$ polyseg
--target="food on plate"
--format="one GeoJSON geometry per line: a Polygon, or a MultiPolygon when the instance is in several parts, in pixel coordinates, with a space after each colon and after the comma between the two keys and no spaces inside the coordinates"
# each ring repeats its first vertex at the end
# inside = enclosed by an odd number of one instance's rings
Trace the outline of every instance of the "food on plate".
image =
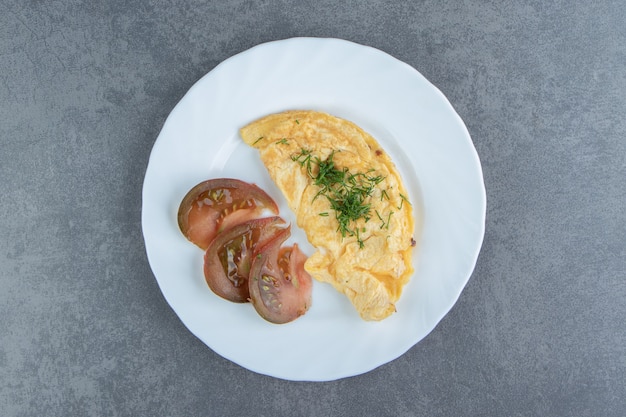
{"type": "Polygon", "coordinates": [[[306,257],[297,246],[281,246],[290,235],[290,227],[280,216],[260,217],[267,211],[278,215],[278,207],[272,198],[255,185],[234,179],[220,178],[202,182],[190,190],[181,202],[178,214],[178,222],[181,231],[186,238],[204,250],[204,275],[208,286],[217,295],[227,300],[238,303],[252,302],[255,309],[262,317],[271,322],[281,324],[294,320],[305,313],[311,305],[312,278],[303,268],[306,257]]]}
{"type": "Polygon", "coordinates": [[[298,226],[304,230],[309,241],[318,250],[304,263],[304,268],[317,280],[328,283],[347,296],[364,320],[382,320],[396,311],[395,305],[412,273],[412,250],[415,245],[413,209],[399,173],[389,156],[375,139],[354,123],[318,111],[287,111],[266,116],[242,128],[240,134],[246,143],[259,150],[260,157],[273,180],[283,193],[289,206],[295,212],[298,226]]]}
{"type": "Polygon", "coordinates": [[[270,241],[275,240],[280,235],[289,235],[289,228],[282,218],[276,216],[258,219],[252,219],[217,234],[205,252],[204,261],[204,273],[207,284],[214,293],[227,300],[240,303],[248,302],[250,297],[248,286],[248,278],[252,261],[262,247],[270,241]]]}
{"type": "Polygon", "coordinates": [[[278,214],[278,207],[272,198],[264,191],[255,185],[231,178],[218,178],[201,182],[190,190],[183,199],[179,207],[178,216],[179,227],[183,234],[192,242],[201,248],[206,250],[213,239],[218,233],[253,217],[257,217],[266,209],[274,214],[278,214]]]}
{"type": "Polygon", "coordinates": [[[280,247],[289,234],[283,231],[278,237],[270,241],[260,248],[251,265],[248,283],[251,302],[259,314],[268,321],[279,324],[289,322],[306,313],[311,304],[312,280],[310,276],[304,269],[304,264],[307,258],[300,250],[296,243],[291,247],[280,247]]]}

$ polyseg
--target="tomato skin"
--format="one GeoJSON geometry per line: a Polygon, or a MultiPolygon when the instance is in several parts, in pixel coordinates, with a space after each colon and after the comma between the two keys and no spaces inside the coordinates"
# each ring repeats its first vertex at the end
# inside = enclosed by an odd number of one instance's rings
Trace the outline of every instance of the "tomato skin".
{"type": "Polygon", "coordinates": [[[279,235],[290,235],[290,228],[281,217],[275,216],[266,218],[248,220],[218,234],[206,250],[204,258],[204,273],[207,284],[215,294],[227,300],[239,303],[249,302],[249,293],[248,278],[253,259],[257,254],[259,248],[279,235]]]}
{"type": "Polygon", "coordinates": [[[296,244],[291,247],[279,247],[287,237],[281,235],[269,241],[254,258],[250,271],[248,282],[251,302],[261,317],[275,324],[283,324],[294,320],[306,313],[311,305],[312,283],[311,277],[304,269],[304,263],[307,258],[300,250],[296,244]]]}
{"type": "Polygon", "coordinates": [[[216,235],[222,231],[255,217],[259,217],[263,210],[267,209],[275,215],[278,214],[278,208],[274,200],[264,191],[254,184],[247,183],[236,179],[226,178],[218,178],[202,182],[193,187],[185,196],[181,202],[178,212],[178,224],[181,231],[186,238],[205,251],[216,235]]]}

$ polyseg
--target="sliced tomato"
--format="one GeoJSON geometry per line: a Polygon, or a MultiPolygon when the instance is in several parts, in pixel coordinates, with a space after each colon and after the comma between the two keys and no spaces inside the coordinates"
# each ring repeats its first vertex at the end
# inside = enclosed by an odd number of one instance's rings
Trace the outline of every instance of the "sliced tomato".
{"type": "Polygon", "coordinates": [[[307,258],[300,250],[296,244],[291,247],[279,247],[288,236],[279,235],[259,250],[252,263],[248,282],[251,301],[256,310],[264,319],[277,324],[282,324],[292,321],[306,313],[311,305],[312,285],[312,278],[304,269],[304,264],[307,258]]]}
{"type": "Polygon", "coordinates": [[[263,210],[267,209],[274,214],[278,214],[278,207],[272,198],[258,186],[235,179],[225,178],[206,180],[192,188],[183,199],[179,207],[178,216],[178,223],[181,231],[186,238],[201,248],[206,250],[213,239],[220,232],[255,217],[259,217],[263,210]]]}
{"type": "Polygon", "coordinates": [[[212,241],[205,253],[204,262],[204,273],[207,284],[215,294],[227,300],[240,303],[247,302],[249,298],[248,278],[253,258],[257,253],[259,248],[263,246],[280,235],[290,235],[290,227],[286,225],[285,221],[277,216],[250,220],[219,233],[212,241]]]}

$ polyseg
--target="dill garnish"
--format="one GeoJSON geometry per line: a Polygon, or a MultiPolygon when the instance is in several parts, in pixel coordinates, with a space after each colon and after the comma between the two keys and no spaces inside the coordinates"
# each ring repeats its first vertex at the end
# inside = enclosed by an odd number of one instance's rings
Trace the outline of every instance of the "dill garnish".
{"type": "Polygon", "coordinates": [[[385,227],[388,231],[390,222],[391,215],[395,214],[394,213],[393,211],[390,211],[388,215],[387,221],[386,222],[385,227]]]}
{"type": "Polygon", "coordinates": [[[381,202],[385,197],[385,199],[389,200],[389,197],[386,191],[387,190],[382,190],[381,193],[381,202]]]}
{"type": "Polygon", "coordinates": [[[398,209],[401,209],[403,206],[404,201],[406,201],[410,206],[411,204],[406,196],[405,196],[401,193],[399,194],[401,199],[400,206],[398,206],[398,209]]]}
{"type": "Polygon", "coordinates": [[[311,155],[311,151],[302,148],[300,154],[295,154],[291,156],[292,160],[300,164],[301,167],[305,167],[309,176],[313,179],[311,160],[312,156],[311,155]]]}
{"type": "Polygon", "coordinates": [[[389,227],[391,216],[395,213],[392,211],[389,212],[386,220],[382,217],[378,211],[376,210],[375,212],[378,218],[381,222],[380,227],[380,229],[389,229],[389,227]]]}
{"type": "Polygon", "coordinates": [[[284,144],[284,145],[288,144],[288,140],[285,138],[283,138],[275,142],[277,144],[284,144]]]}
{"type": "Polygon", "coordinates": [[[380,229],[383,229],[385,226],[385,221],[378,211],[379,210],[375,210],[375,212],[378,218],[381,222],[380,229]]]}
{"type": "MultiPolygon", "coordinates": [[[[371,205],[368,201],[376,186],[383,181],[385,177],[380,175],[373,175],[371,170],[364,173],[352,173],[346,168],[339,169],[335,165],[334,160],[335,150],[324,160],[312,155],[311,151],[302,148],[300,153],[292,155],[291,159],[306,169],[307,173],[319,190],[312,200],[314,200],[321,196],[326,197],[330,205],[331,209],[335,211],[335,216],[338,223],[338,230],[344,238],[348,236],[355,236],[360,247],[365,245],[359,233],[365,228],[360,231],[353,223],[362,218],[366,222],[370,220],[371,205]]],[[[329,214],[325,212],[319,214],[323,216],[329,214]]],[[[377,213],[378,217],[382,220],[381,216],[377,213]]]]}
{"type": "Polygon", "coordinates": [[[265,138],[262,136],[260,137],[256,140],[256,141],[251,144],[254,145],[260,141],[261,140],[265,138]]]}

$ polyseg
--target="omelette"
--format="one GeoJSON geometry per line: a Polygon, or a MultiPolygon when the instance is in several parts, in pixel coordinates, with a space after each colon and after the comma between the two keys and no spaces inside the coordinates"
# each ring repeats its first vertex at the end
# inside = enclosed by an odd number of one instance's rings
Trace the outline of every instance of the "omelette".
{"type": "Polygon", "coordinates": [[[364,320],[375,321],[384,319],[397,311],[395,306],[412,274],[412,250],[415,245],[413,209],[398,171],[391,159],[374,138],[354,123],[322,112],[312,111],[288,111],[266,116],[249,124],[239,131],[244,142],[258,150],[260,157],[272,179],[284,195],[291,210],[295,213],[297,224],[306,233],[308,241],[317,249],[305,263],[305,270],[318,281],[329,283],[348,298],[364,320]]]}

